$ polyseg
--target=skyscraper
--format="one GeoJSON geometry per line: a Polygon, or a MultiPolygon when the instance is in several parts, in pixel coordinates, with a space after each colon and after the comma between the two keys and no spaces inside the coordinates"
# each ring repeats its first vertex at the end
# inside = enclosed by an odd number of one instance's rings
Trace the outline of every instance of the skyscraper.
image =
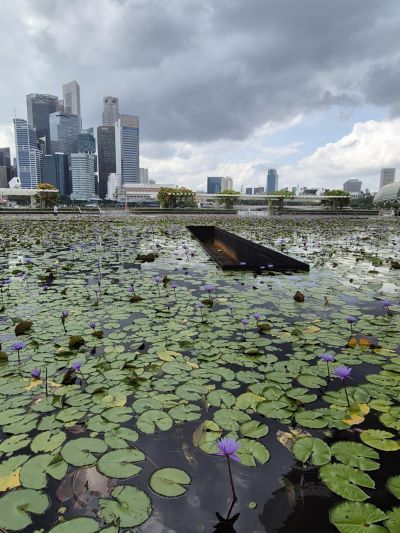
{"type": "Polygon", "coordinates": [[[266,192],[269,193],[273,193],[277,191],[278,189],[278,174],[276,170],[277,169],[269,169],[267,174],[266,187],[266,192]]]}
{"type": "Polygon", "coordinates": [[[381,171],[380,180],[380,184],[379,188],[381,188],[395,181],[396,169],[394,168],[382,168],[381,171]]]}
{"type": "Polygon", "coordinates": [[[36,128],[36,134],[38,142],[41,138],[42,140],[38,149],[45,147],[44,153],[51,153],[50,138],[50,134],[49,115],[57,111],[58,107],[58,97],[52,95],[42,94],[28,94],[26,97],[28,123],[34,125],[36,128]]]}
{"type": "Polygon", "coordinates": [[[233,182],[232,178],[228,177],[223,177],[221,183],[221,191],[223,191],[229,189],[233,189],[233,182]]]}
{"type": "Polygon", "coordinates": [[[116,172],[116,156],[115,133],[115,126],[99,126],[97,129],[97,145],[98,165],[99,185],[99,189],[98,193],[101,198],[105,198],[107,195],[107,183],[109,174],[116,172]]]}
{"type": "Polygon", "coordinates": [[[64,198],[70,195],[72,191],[71,181],[69,167],[68,155],[61,153],[57,153],[50,155],[44,155],[42,162],[42,182],[50,184],[58,189],[61,198],[64,198]]]}
{"type": "Polygon", "coordinates": [[[111,96],[107,96],[103,98],[103,126],[114,126],[119,118],[119,98],[111,96]]]}
{"type": "Polygon", "coordinates": [[[37,184],[41,181],[41,153],[37,148],[36,126],[28,124],[26,120],[16,118],[12,121],[14,122],[15,142],[17,158],[18,177],[21,181],[22,188],[36,188],[37,184]]]}
{"type": "Polygon", "coordinates": [[[0,165],[0,188],[6,188],[8,187],[7,172],[7,167],[5,166],[0,165]]]}
{"type": "Polygon", "coordinates": [[[343,185],[343,190],[344,192],[355,193],[361,193],[362,181],[358,179],[348,179],[343,185]]]}
{"type": "Polygon", "coordinates": [[[95,196],[95,176],[94,172],[95,166],[95,157],[93,154],[83,153],[73,153],[70,157],[71,164],[72,186],[71,200],[80,200],[85,201],[94,196],[95,196]]]}
{"type": "Polygon", "coordinates": [[[77,115],[79,118],[79,127],[81,130],[81,118],[80,95],[80,89],[79,84],[75,81],[73,81],[63,85],[64,112],[67,113],[77,115]]]}
{"type": "Polygon", "coordinates": [[[12,170],[11,159],[10,148],[8,147],[3,147],[5,148],[0,148],[0,166],[2,166],[6,167],[7,179],[7,181],[10,181],[12,177],[12,170]]]}
{"type": "Polygon", "coordinates": [[[80,124],[79,117],[74,114],[55,112],[50,115],[50,131],[51,153],[62,152],[68,155],[78,151],[78,134],[80,130],[80,124]]]}
{"type": "Polygon", "coordinates": [[[222,189],[222,182],[223,178],[221,177],[207,177],[207,194],[214,194],[221,193],[222,189]]]}
{"type": "Polygon", "coordinates": [[[89,153],[96,153],[96,143],[95,138],[93,132],[93,128],[89,128],[81,131],[78,135],[78,152],[89,153]]]}
{"type": "Polygon", "coordinates": [[[116,166],[116,172],[121,175],[122,185],[140,182],[139,167],[139,119],[137,116],[125,115],[120,115],[115,127],[116,166]]]}
{"type": "Polygon", "coordinates": [[[149,172],[147,168],[141,168],[143,167],[139,168],[140,179],[140,183],[147,184],[148,184],[149,180],[149,172]]]}

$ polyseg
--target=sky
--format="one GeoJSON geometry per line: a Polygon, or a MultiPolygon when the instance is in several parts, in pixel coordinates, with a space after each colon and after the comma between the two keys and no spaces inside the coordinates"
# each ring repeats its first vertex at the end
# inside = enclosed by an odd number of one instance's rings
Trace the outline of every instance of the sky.
{"type": "Polygon", "coordinates": [[[162,183],[172,183],[198,190],[206,189],[206,176],[231,176],[235,188],[265,185],[267,169],[276,168],[279,174],[279,187],[299,186],[341,188],[347,178],[359,178],[370,191],[377,191],[381,167],[400,167],[400,2],[396,0],[35,0],[0,0],[0,65],[0,146],[10,146],[14,152],[13,117],[26,118],[26,94],[37,92],[62,96],[62,84],[76,79],[80,85],[83,127],[97,127],[102,121],[102,97],[109,95],[120,97],[120,112],[140,116],[140,165],[149,169],[150,178],[162,183]]]}

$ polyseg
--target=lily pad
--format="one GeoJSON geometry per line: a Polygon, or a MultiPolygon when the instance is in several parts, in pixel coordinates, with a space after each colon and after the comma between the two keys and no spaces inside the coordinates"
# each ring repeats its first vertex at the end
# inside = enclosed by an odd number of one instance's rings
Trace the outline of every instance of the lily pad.
{"type": "Polygon", "coordinates": [[[349,502],[345,502],[334,507],[330,514],[331,521],[341,533],[386,533],[386,528],[376,524],[386,519],[387,515],[377,507],[369,503],[349,502]]]}
{"type": "Polygon", "coordinates": [[[346,499],[353,501],[363,501],[369,498],[368,494],[359,487],[374,488],[375,484],[372,478],[364,472],[356,469],[347,465],[337,464],[329,464],[321,467],[319,473],[322,480],[328,487],[332,491],[346,499]]]}
{"type": "Polygon", "coordinates": [[[370,429],[361,432],[360,437],[363,442],[367,445],[382,451],[396,451],[400,449],[400,442],[393,440],[394,434],[387,431],[370,429]]]}
{"type": "Polygon", "coordinates": [[[58,524],[54,527],[49,530],[49,533],[97,533],[100,529],[99,523],[95,519],[88,517],[77,517],[70,520],[64,521],[58,524]]]}
{"type": "Polygon", "coordinates": [[[100,511],[99,515],[108,524],[118,524],[120,527],[129,528],[135,527],[145,522],[151,514],[152,510],[151,500],[145,492],[133,486],[122,485],[115,488],[111,493],[112,499],[99,498],[100,511]]]}
{"type": "Polygon", "coordinates": [[[329,463],[331,458],[331,451],[328,445],[323,440],[312,437],[302,437],[294,441],[292,450],[296,458],[304,463],[309,460],[315,465],[323,465],[329,463]]]}
{"type": "Polygon", "coordinates": [[[131,477],[137,474],[141,471],[141,468],[133,463],[146,459],[144,453],[137,449],[134,449],[123,449],[111,451],[102,455],[97,464],[97,470],[108,477],[122,479],[131,477]]]}
{"type": "Polygon", "coordinates": [[[97,457],[93,454],[103,454],[107,451],[107,446],[104,441],[94,438],[80,438],[78,439],[72,440],[66,443],[61,450],[61,455],[66,462],[71,465],[80,467],[94,465],[97,461],[97,457]]]}
{"type": "Polygon", "coordinates": [[[348,441],[334,443],[331,447],[332,455],[341,463],[367,471],[375,470],[379,468],[379,453],[364,444],[348,441]]]}
{"type": "Polygon", "coordinates": [[[0,498],[0,527],[14,531],[19,531],[29,526],[32,522],[31,514],[43,514],[49,506],[49,501],[47,496],[39,491],[28,489],[20,489],[8,493],[0,498]]]}
{"type": "Polygon", "coordinates": [[[152,474],[149,480],[149,485],[157,494],[168,497],[176,497],[186,493],[186,486],[190,484],[191,480],[190,476],[183,470],[175,468],[161,468],[152,474]]]}

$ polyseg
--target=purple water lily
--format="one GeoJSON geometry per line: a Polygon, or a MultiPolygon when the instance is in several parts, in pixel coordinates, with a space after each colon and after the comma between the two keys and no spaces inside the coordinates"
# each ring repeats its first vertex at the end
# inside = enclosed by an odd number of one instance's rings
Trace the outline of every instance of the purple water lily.
{"type": "Polygon", "coordinates": [[[240,458],[236,454],[241,445],[232,438],[225,438],[217,441],[217,445],[218,451],[217,455],[222,456],[226,456],[240,463],[240,458]]]}
{"type": "Polygon", "coordinates": [[[73,361],[75,362],[72,362],[71,367],[75,372],[76,370],[76,372],[80,370],[82,365],[81,362],[77,361],[73,361]]]}
{"type": "Polygon", "coordinates": [[[65,320],[69,315],[69,311],[67,310],[62,310],[61,316],[63,320],[64,319],[65,320]]]}
{"type": "Polygon", "coordinates": [[[88,324],[90,328],[92,328],[94,331],[96,327],[96,323],[94,321],[90,321],[92,322],[88,322],[90,323],[88,324]]]}
{"type": "Polygon", "coordinates": [[[31,376],[36,379],[39,379],[41,374],[41,369],[39,368],[34,368],[31,372],[31,376]]]}
{"type": "Polygon", "coordinates": [[[382,305],[383,309],[387,310],[388,312],[389,310],[389,308],[392,304],[393,303],[387,300],[383,300],[385,301],[382,301],[382,305]]]}
{"type": "Polygon", "coordinates": [[[24,342],[22,341],[17,341],[11,345],[11,349],[14,351],[16,351],[18,356],[18,361],[20,365],[20,350],[24,349],[26,346],[24,342]]]}
{"type": "Polygon", "coordinates": [[[356,317],[352,316],[348,316],[346,319],[347,321],[350,325],[351,333],[353,333],[353,325],[359,320],[356,317]]]}
{"type": "Polygon", "coordinates": [[[330,374],[330,370],[329,363],[333,363],[335,361],[335,357],[332,355],[328,353],[324,353],[324,354],[319,355],[320,359],[325,362],[327,363],[327,373],[328,379],[329,381],[331,377],[330,374]]]}
{"type": "Polygon", "coordinates": [[[258,322],[261,317],[261,314],[256,312],[257,313],[253,313],[252,317],[258,322]]]}
{"type": "MultiPolygon", "coordinates": [[[[344,365],[342,366],[336,367],[333,372],[334,376],[343,381],[346,379],[350,378],[350,373],[351,375],[352,368],[344,365]]],[[[345,393],[348,406],[350,408],[350,404],[346,386],[344,386],[345,393]]]]}
{"type": "Polygon", "coordinates": [[[212,298],[211,293],[214,292],[215,289],[213,285],[209,284],[205,284],[203,288],[207,293],[209,298],[212,298]]]}

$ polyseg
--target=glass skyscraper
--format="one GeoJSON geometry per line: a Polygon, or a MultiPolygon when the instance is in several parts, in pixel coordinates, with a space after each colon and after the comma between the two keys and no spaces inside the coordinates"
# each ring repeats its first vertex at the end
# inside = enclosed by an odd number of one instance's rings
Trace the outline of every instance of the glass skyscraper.
{"type": "Polygon", "coordinates": [[[115,130],[116,162],[116,171],[121,177],[122,185],[140,182],[139,163],[139,119],[137,116],[125,115],[121,115],[116,123],[115,130]]]}
{"type": "Polygon", "coordinates": [[[278,174],[276,170],[277,169],[269,169],[267,174],[266,187],[266,192],[269,193],[273,193],[277,191],[278,189],[278,174]]]}
{"type": "Polygon", "coordinates": [[[69,155],[78,151],[78,134],[80,130],[80,119],[77,115],[73,114],[58,112],[50,114],[50,129],[51,151],[53,154],[57,152],[62,152],[69,155]]]}
{"type": "Polygon", "coordinates": [[[52,155],[44,155],[42,162],[42,182],[50,184],[58,189],[61,198],[69,196],[72,192],[72,188],[69,167],[68,155],[61,153],[56,153],[52,155]]]}
{"type": "Polygon", "coordinates": [[[93,132],[93,128],[88,128],[90,129],[82,130],[78,135],[78,152],[89,153],[96,153],[96,143],[95,138],[93,132]]]}
{"type": "Polygon", "coordinates": [[[5,148],[0,148],[0,166],[5,167],[6,169],[7,181],[10,181],[12,177],[12,170],[11,159],[10,148],[8,147],[3,147],[5,148]]]}
{"type": "Polygon", "coordinates": [[[109,174],[116,172],[116,156],[115,133],[115,126],[99,126],[97,129],[97,145],[98,165],[99,187],[98,193],[101,198],[106,199],[108,178],[109,174]]]}
{"type": "Polygon", "coordinates": [[[114,126],[119,118],[119,98],[111,96],[103,97],[103,126],[114,126]]]}
{"type": "Polygon", "coordinates": [[[222,187],[222,183],[223,177],[207,177],[207,194],[216,194],[221,193],[222,187]]]}
{"type": "Polygon", "coordinates": [[[64,111],[65,113],[77,115],[79,118],[79,131],[82,127],[81,120],[80,94],[80,89],[79,84],[75,81],[73,81],[63,85],[63,91],[64,111]]]}
{"type": "Polygon", "coordinates": [[[41,182],[41,162],[42,154],[37,148],[37,144],[36,127],[25,120],[16,118],[12,121],[14,122],[15,141],[17,160],[18,176],[21,181],[22,188],[36,188],[37,184],[41,182]]]}
{"type": "Polygon", "coordinates": [[[36,128],[36,132],[37,140],[42,139],[45,141],[40,143],[42,148],[45,145],[44,153],[51,153],[49,114],[56,112],[58,108],[58,97],[56,96],[44,94],[28,94],[26,97],[28,123],[34,125],[36,128]]]}
{"type": "Polygon", "coordinates": [[[71,200],[80,200],[85,201],[94,196],[95,196],[95,157],[93,154],[83,153],[73,153],[70,157],[71,164],[72,184],[72,189],[71,200]]]}

